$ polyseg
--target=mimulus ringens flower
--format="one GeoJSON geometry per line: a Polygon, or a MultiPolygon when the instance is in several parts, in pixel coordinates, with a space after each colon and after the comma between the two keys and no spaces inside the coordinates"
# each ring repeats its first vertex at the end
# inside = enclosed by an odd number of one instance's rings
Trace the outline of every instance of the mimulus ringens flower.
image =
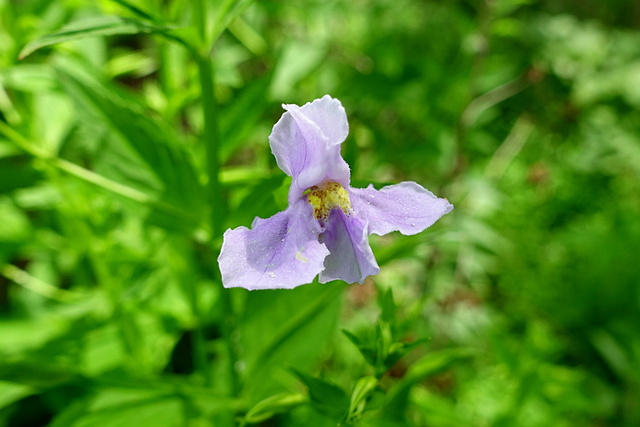
{"type": "Polygon", "coordinates": [[[339,279],[351,283],[363,281],[380,270],[368,242],[368,234],[384,235],[392,231],[398,231],[408,236],[424,230],[454,208],[446,199],[438,198],[415,182],[404,182],[377,190],[371,185],[364,189],[350,188],[350,170],[340,153],[340,148],[348,133],[347,116],[340,102],[327,95],[301,107],[294,105],[282,105],[286,111],[274,127],[269,139],[272,152],[280,169],[293,178],[288,197],[289,207],[267,219],[255,218],[250,229],[243,227],[226,230],[218,262],[224,287],[242,287],[250,290],[263,289],[293,288],[312,282],[317,274],[321,283],[339,279]]]}

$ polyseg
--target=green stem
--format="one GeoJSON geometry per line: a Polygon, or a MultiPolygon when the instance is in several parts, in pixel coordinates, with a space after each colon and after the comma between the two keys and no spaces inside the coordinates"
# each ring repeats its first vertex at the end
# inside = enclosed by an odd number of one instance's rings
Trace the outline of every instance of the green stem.
{"type": "Polygon", "coordinates": [[[215,104],[214,83],[214,78],[211,59],[208,57],[198,57],[198,65],[201,90],[201,99],[203,111],[204,127],[204,140],[206,155],[206,164],[208,180],[208,197],[211,209],[210,210],[211,239],[212,241],[222,235],[222,229],[223,219],[226,213],[223,205],[219,175],[219,160],[218,147],[219,143],[217,107],[215,104]]]}
{"type": "MultiPolygon", "coordinates": [[[[207,190],[210,209],[210,226],[211,230],[210,243],[214,253],[213,259],[217,259],[220,247],[215,243],[222,236],[224,220],[226,210],[221,193],[219,163],[219,135],[218,118],[214,86],[214,73],[210,54],[212,46],[209,45],[206,32],[206,11],[203,0],[194,0],[194,20],[199,33],[201,44],[200,54],[196,57],[199,75],[204,127],[203,143],[205,144],[206,158],[206,170],[208,178],[207,190]]],[[[237,357],[233,340],[235,325],[231,296],[228,291],[222,289],[220,300],[223,312],[223,319],[222,326],[228,353],[229,392],[230,396],[237,396],[239,389],[239,383],[236,367],[237,357]]],[[[216,281],[220,283],[220,277],[215,277],[216,281]]]]}
{"type": "MultiPolygon", "coordinates": [[[[197,320],[194,332],[193,348],[194,362],[196,367],[204,376],[205,385],[209,388],[213,383],[212,373],[208,363],[206,347],[206,340],[204,334],[204,314],[201,309],[199,301],[199,296],[197,290],[190,287],[189,291],[189,297],[193,312],[197,320]]],[[[212,174],[209,162],[210,158],[207,154],[207,173],[210,181],[217,181],[217,164],[214,168],[214,176],[212,174]]],[[[215,140],[210,133],[205,130],[205,144],[207,153],[211,150],[209,147],[215,140]]],[[[212,227],[217,225],[212,214],[210,223],[212,227]]],[[[211,184],[209,183],[209,198],[212,199],[211,184]]],[[[207,115],[205,112],[205,124],[207,121],[207,115]]],[[[214,231],[211,228],[212,236],[214,231]]],[[[204,125],[206,130],[208,125],[204,125]]]]}
{"type": "MultiPolygon", "coordinates": [[[[215,242],[221,236],[223,231],[222,227],[226,211],[221,194],[221,189],[219,175],[219,155],[218,151],[219,143],[217,108],[215,104],[214,77],[211,59],[207,56],[199,56],[198,61],[204,123],[204,142],[205,146],[208,181],[208,195],[210,208],[211,245],[214,251],[214,259],[217,259],[219,249],[215,242]]],[[[228,291],[222,289],[220,302],[223,310],[223,330],[226,340],[228,356],[228,366],[230,385],[230,395],[237,396],[239,384],[235,366],[237,358],[233,342],[234,318],[231,299],[228,291]]]]}

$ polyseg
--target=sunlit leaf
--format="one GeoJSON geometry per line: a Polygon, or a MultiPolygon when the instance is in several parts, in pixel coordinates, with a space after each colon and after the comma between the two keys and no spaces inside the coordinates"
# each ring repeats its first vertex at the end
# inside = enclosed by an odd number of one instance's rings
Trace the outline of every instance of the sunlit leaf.
{"type": "Polygon", "coordinates": [[[168,32],[171,28],[147,24],[141,21],[131,18],[112,16],[98,16],[84,19],[70,23],[57,32],[46,35],[27,44],[20,53],[20,59],[24,58],[35,51],[44,47],[70,41],[78,40],[91,37],[147,33],[153,33],[155,32],[164,33],[168,32]]]}
{"type": "Polygon", "coordinates": [[[365,409],[366,401],[370,394],[374,391],[378,384],[378,380],[374,377],[368,376],[359,379],[356,383],[352,392],[349,406],[348,417],[348,421],[355,421],[362,413],[365,409]]]}
{"type": "Polygon", "coordinates": [[[298,406],[306,402],[306,398],[303,395],[295,393],[284,393],[272,396],[259,402],[251,408],[243,418],[243,421],[247,423],[259,423],[268,420],[277,414],[289,411],[298,406]]]}
{"type": "MultiPolygon", "coordinates": [[[[63,64],[58,69],[62,83],[79,108],[99,117],[115,132],[127,143],[126,147],[112,146],[107,148],[104,153],[106,157],[97,159],[97,164],[104,164],[104,171],[114,175],[115,179],[123,180],[126,184],[158,196],[167,205],[167,209],[154,211],[152,220],[168,227],[186,228],[196,225],[204,207],[203,191],[189,154],[169,127],[158,120],[151,119],[142,106],[132,97],[101,81],[90,75],[88,70],[76,63],[74,68],[71,64],[63,64]],[[140,168],[134,167],[136,163],[151,174],[155,182],[141,183],[138,179],[140,168]],[[123,159],[133,163],[127,168],[121,168],[123,159]],[[175,219],[183,219],[181,223],[175,219]]],[[[107,138],[106,143],[117,142],[107,138]]]]}

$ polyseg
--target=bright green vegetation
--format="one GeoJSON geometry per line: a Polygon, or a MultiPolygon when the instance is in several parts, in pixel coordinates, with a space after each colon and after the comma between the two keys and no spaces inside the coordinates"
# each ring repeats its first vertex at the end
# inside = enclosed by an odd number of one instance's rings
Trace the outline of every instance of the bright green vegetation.
{"type": "Polygon", "coordinates": [[[638,426],[640,419],[640,10],[637,1],[436,0],[217,1],[103,0],[0,0],[0,426],[229,426],[255,423],[267,426],[559,426],[638,426]],[[289,291],[223,290],[215,262],[224,229],[250,224],[254,216],[268,217],[286,206],[287,183],[270,153],[267,138],[285,103],[303,104],[327,93],[343,101],[350,121],[350,135],[342,148],[357,187],[414,180],[454,203],[456,209],[423,234],[371,239],[382,272],[364,285],[312,284],[289,291]]]}

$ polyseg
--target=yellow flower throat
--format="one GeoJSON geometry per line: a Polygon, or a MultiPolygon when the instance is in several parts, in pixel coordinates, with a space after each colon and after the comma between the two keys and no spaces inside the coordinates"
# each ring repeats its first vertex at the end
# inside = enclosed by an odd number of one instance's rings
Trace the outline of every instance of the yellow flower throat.
{"type": "Polygon", "coordinates": [[[334,208],[340,208],[345,214],[349,214],[351,211],[351,204],[346,190],[337,182],[329,182],[321,186],[314,186],[307,190],[307,201],[311,204],[314,209],[314,219],[324,221],[328,218],[330,211],[334,208]]]}

